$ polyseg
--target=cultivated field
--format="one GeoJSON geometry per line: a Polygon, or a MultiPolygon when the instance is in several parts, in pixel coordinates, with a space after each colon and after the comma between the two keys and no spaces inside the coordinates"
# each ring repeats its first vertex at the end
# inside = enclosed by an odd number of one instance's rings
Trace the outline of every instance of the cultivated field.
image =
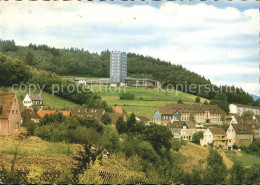
{"type": "MultiPolygon", "coordinates": [[[[173,90],[170,92],[154,89],[148,88],[122,87],[96,86],[92,86],[91,90],[98,93],[102,98],[102,99],[107,101],[107,103],[111,106],[117,105],[123,107],[128,113],[135,112],[135,114],[140,114],[145,116],[151,119],[153,113],[156,109],[161,107],[168,103],[176,103],[180,99],[185,103],[189,103],[194,104],[196,96],[189,94],[173,90]],[[125,92],[130,93],[135,95],[135,99],[131,100],[119,100],[119,92],[125,92]]],[[[202,103],[207,99],[201,98],[202,103]]]]}

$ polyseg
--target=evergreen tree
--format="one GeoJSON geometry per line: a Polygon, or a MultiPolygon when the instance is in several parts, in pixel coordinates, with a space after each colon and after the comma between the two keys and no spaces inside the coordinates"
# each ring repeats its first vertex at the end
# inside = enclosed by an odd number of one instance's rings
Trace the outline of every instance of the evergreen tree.
{"type": "Polygon", "coordinates": [[[203,104],[206,105],[208,105],[208,101],[206,99],[203,104]]]}
{"type": "Polygon", "coordinates": [[[134,129],[134,128],[136,121],[135,115],[136,114],[132,113],[131,114],[127,121],[127,128],[128,132],[132,132],[134,129]]]}
{"type": "Polygon", "coordinates": [[[32,65],[31,66],[35,65],[34,60],[35,62],[34,56],[30,50],[26,55],[25,59],[25,63],[28,65],[32,65]]]}
{"type": "Polygon", "coordinates": [[[124,121],[122,116],[120,116],[116,122],[116,127],[118,131],[119,134],[124,133],[128,132],[127,131],[127,125],[125,121],[124,121]]]}
{"type": "Polygon", "coordinates": [[[100,121],[101,121],[105,124],[107,125],[111,123],[112,120],[111,119],[108,113],[106,113],[102,115],[100,119],[100,121]]]}
{"type": "Polygon", "coordinates": [[[182,99],[180,99],[176,102],[179,104],[183,104],[183,103],[182,99]]]}
{"type": "Polygon", "coordinates": [[[198,95],[195,100],[196,103],[200,103],[200,97],[198,95]]]}
{"type": "Polygon", "coordinates": [[[235,161],[234,164],[231,169],[230,174],[231,172],[230,183],[235,184],[242,184],[244,176],[244,167],[242,163],[238,161],[235,161]]]}
{"type": "Polygon", "coordinates": [[[207,158],[207,166],[205,172],[205,183],[216,184],[223,184],[225,183],[225,179],[227,174],[226,169],[226,165],[224,164],[222,156],[215,150],[211,149],[209,154],[207,158]]]}

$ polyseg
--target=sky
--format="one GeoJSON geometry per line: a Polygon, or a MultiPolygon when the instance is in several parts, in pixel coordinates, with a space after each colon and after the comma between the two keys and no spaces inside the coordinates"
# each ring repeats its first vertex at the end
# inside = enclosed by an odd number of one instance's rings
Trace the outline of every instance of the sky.
{"type": "Polygon", "coordinates": [[[259,15],[260,1],[227,1],[222,0],[218,1],[147,1],[84,1],[58,1],[54,2],[38,1],[31,2],[27,1],[0,1],[0,39],[14,39],[16,44],[26,46],[31,43],[38,44],[46,44],[53,47],[62,48],[68,48],[72,47],[83,48],[92,52],[100,52],[104,50],[117,50],[150,56],[176,64],[180,64],[192,71],[204,76],[217,85],[234,85],[242,88],[251,94],[259,95],[259,63],[260,59],[259,52],[259,15]]]}

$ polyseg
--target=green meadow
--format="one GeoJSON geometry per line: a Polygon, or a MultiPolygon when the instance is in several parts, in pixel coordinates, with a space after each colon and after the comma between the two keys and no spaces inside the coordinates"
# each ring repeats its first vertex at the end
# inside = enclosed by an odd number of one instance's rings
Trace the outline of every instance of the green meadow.
{"type": "MultiPolygon", "coordinates": [[[[73,109],[75,107],[80,106],[77,104],[62,98],[56,96],[48,93],[46,92],[42,92],[41,96],[42,96],[44,103],[46,107],[46,109],[53,109],[66,110],[73,109]]],[[[17,97],[22,100],[26,95],[29,92],[19,91],[18,88],[14,88],[17,94],[17,97]]],[[[8,91],[12,91],[12,88],[8,88],[8,91]]],[[[1,88],[0,86],[0,90],[1,92],[1,88]]]]}
{"type": "MultiPolygon", "coordinates": [[[[102,99],[107,101],[108,105],[113,106],[120,106],[125,109],[128,113],[135,112],[133,113],[143,115],[151,119],[153,113],[156,109],[161,107],[168,103],[176,103],[180,98],[184,103],[191,104],[195,103],[196,96],[189,94],[173,90],[167,92],[166,89],[160,90],[150,88],[132,87],[121,87],[99,86],[95,85],[90,88],[93,92],[97,92],[102,98],[102,99]],[[130,93],[135,95],[135,99],[131,100],[120,100],[119,95],[120,92],[125,92],[130,93]]],[[[201,98],[202,103],[207,99],[201,98]]]]}
{"type": "Polygon", "coordinates": [[[243,165],[246,166],[251,166],[255,164],[260,164],[260,157],[257,157],[259,156],[243,153],[241,154],[243,155],[239,155],[235,156],[235,160],[242,162],[243,165]]]}

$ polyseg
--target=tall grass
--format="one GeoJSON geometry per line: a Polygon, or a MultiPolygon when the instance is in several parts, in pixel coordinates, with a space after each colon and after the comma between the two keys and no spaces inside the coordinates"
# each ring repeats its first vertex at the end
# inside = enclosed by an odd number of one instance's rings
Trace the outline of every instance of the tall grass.
{"type": "Polygon", "coordinates": [[[17,155],[22,156],[36,156],[51,157],[64,156],[69,154],[71,155],[75,155],[77,146],[74,144],[70,144],[69,151],[68,150],[68,145],[64,143],[50,143],[43,141],[44,142],[34,141],[30,141],[26,140],[22,141],[10,140],[5,140],[1,141],[0,139],[0,153],[5,154],[15,155],[16,153],[16,148],[19,142],[20,142],[20,146],[18,152],[17,150],[17,155]]]}

